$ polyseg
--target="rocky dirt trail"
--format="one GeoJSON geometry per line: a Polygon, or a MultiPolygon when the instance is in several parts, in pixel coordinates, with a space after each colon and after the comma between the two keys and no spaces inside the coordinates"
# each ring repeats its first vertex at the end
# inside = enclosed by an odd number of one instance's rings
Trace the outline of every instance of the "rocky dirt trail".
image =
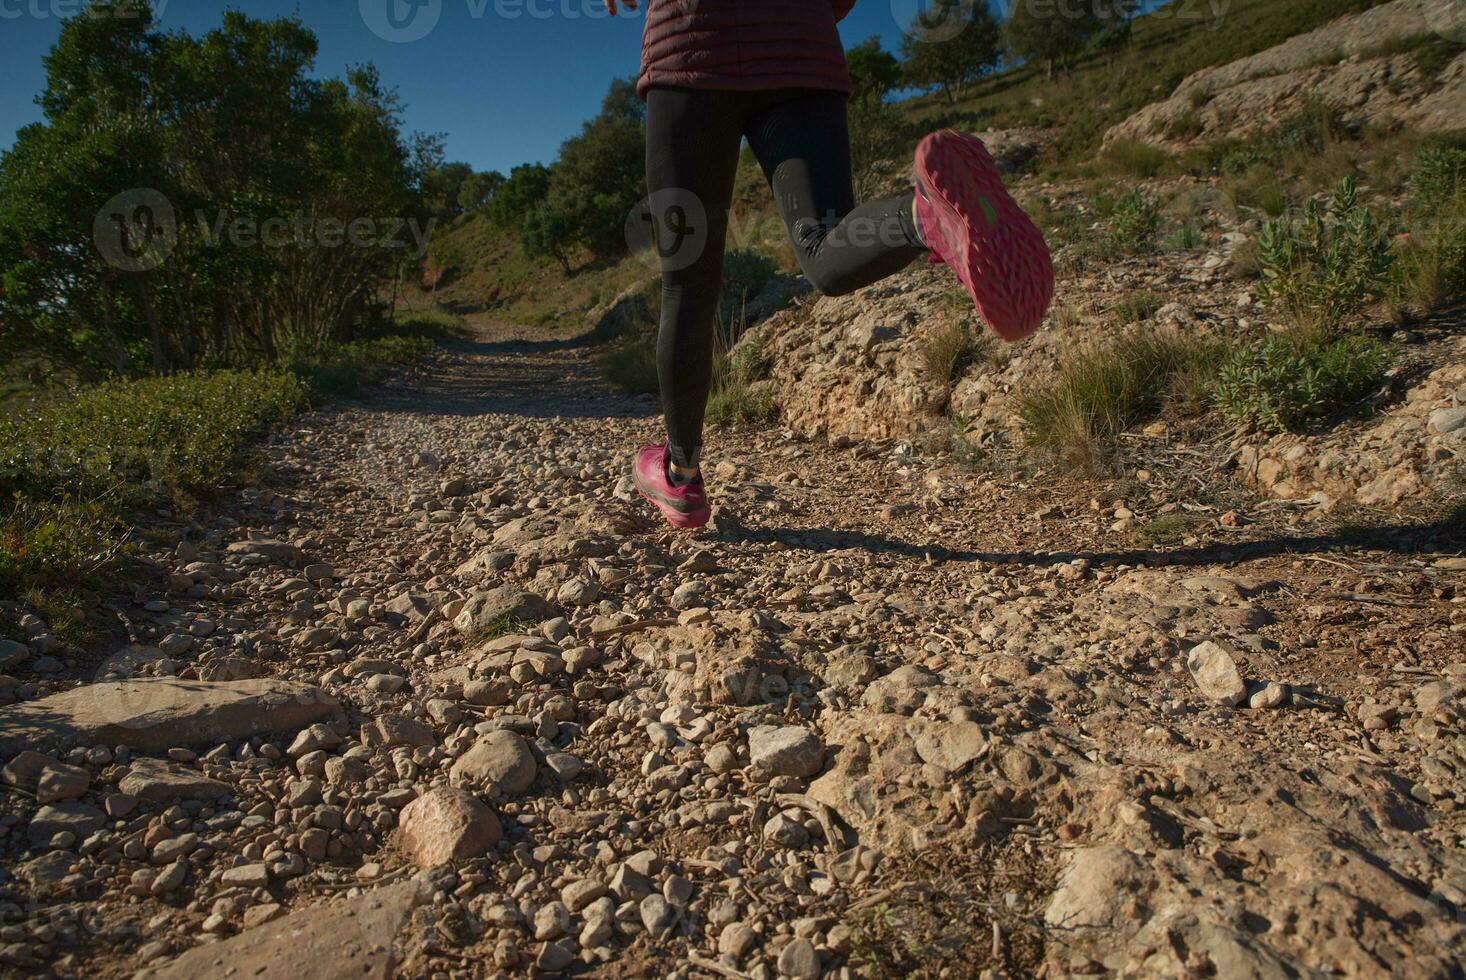
{"type": "Polygon", "coordinates": [[[6,974],[300,977],[547,975],[796,978],[874,976],[1460,976],[1466,887],[1466,562],[1451,528],[1276,533],[1211,516],[1191,544],[1157,551],[1134,544],[1131,526],[1178,503],[1161,492],[1116,502],[1098,484],[986,475],[892,445],[814,443],[780,431],[718,435],[711,450],[715,526],[692,536],[653,524],[621,475],[631,449],[658,432],[652,404],[608,393],[596,377],[592,347],[484,325],[479,334],[359,402],[304,417],[264,445],[261,471],[194,524],[153,528],[156,550],[112,603],[132,642],[92,653],[68,649],[30,616],[26,641],[0,644],[0,961],[6,974]]]}

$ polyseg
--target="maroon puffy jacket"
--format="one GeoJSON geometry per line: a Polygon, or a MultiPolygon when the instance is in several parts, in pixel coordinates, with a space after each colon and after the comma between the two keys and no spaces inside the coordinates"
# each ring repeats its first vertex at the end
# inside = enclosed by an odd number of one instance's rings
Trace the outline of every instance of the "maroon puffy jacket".
{"type": "Polygon", "coordinates": [[[849,11],[856,0],[646,0],[641,67],[636,90],[644,99],[647,88],[657,84],[707,89],[751,90],[802,86],[851,93],[850,79],[836,25],[849,11]]]}

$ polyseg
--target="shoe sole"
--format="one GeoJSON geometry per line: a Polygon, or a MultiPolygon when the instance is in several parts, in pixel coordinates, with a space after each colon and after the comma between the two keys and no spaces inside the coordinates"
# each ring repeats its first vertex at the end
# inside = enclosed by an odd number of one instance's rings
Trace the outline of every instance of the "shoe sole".
{"type": "Polygon", "coordinates": [[[1003,340],[1016,341],[1033,333],[1042,323],[1054,295],[1053,260],[1042,234],[1008,193],[989,153],[979,139],[951,130],[943,130],[924,139],[917,153],[916,172],[923,197],[965,232],[954,242],[943,241],[946,262],[956,272],[989,325],[1003,340]]]}
{"type": "Polygon", "coordinates": [[[679,529],[694,530],[704,527],[710,519],[710,508],[706,507],[692,511],[682,511],[664,502],[655,492],[644,486],[642,481],[633,464],[632,471],[633,483],[639,495],[654,506],[670,524],[679,529]]]}

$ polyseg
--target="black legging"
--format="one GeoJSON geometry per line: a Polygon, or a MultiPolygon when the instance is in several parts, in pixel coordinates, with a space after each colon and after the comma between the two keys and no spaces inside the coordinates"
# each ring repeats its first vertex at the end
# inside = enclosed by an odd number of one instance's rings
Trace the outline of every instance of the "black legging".
{"type": "Polygon", "coordinates": [[[647,178],[662,273],[662,304],[658,350],[658,372],[673,464],[686,468],[698,465],[705,411],[712,384],[715,320],[720,296],[729,209],[741,142],[745,135],[768,180],[804,275],[822,294],[839,295],[870,284],[898,271],[926,252],[916,232],[910,193],[854,207],[845,96],[837,92],[801,89],[738,91],[654,87],[647,94],[647,178]]]}

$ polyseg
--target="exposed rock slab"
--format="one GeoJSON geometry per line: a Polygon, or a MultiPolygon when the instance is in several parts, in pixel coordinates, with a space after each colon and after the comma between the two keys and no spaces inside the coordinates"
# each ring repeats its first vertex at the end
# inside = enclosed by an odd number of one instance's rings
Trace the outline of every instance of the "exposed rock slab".
{"type": "Polygon", "coordinates": [[[162,678],[129,680],[88,685],[48,697],[0,709],[0,755],[49,741],[84,741],[156,752],[172,748],[254,736],[288,734],[340,712],[339,701],[314,685],[271,679],[213,682],[162,678]]]}
{"type": "Polygon", "coordinates": [[[349,902],[311,907],[250,930],[222,942],[193,949],[159,969],[139,975],[150,980],[195,980],[199,977],[295,980],[304,976],[318,980],[383,980],[392,975],[398,959],[392,943],[422,899],[417,883],[408,883],[371,892],[349,902]]]}

